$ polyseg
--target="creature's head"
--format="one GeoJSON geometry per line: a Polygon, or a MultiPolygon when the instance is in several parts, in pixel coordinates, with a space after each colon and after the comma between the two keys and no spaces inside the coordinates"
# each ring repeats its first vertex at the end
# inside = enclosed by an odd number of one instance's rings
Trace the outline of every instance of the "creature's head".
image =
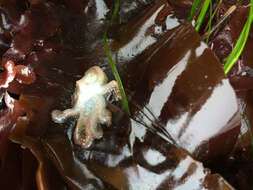
{"type": "Polygon", "coordinates": [[[87,85],[94,84],[102,85],[107,83],[107,77],[104,72],[101,68],[97,66],[94,66],[92,67],[86,71],[84,76],[81,80],[87,84],[87,85]]]}

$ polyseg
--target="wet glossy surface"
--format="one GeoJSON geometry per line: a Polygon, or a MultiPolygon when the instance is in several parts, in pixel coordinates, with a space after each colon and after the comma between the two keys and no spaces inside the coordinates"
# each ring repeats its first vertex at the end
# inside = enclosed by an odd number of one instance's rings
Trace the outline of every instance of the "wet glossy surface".
{"type": "MultiPolygon", "coordinates": [[[[182,150],[169,143],[160,136],[158,129],[151,130],[147,130],[147,126],[140,125],[133,120],[129,120],[115,113],[113,117],[116,120],[112,128],[104,129],[104,136],[102,139],[95,141],[89,150],[83,150],[79,147],[75,147],[75,155],[72,155],[70,151],[73,145],[71,139],[74,123],[69,123],[72,127],[68,128],[67,136],[58,134],[60,129],[50,129],[47,133],[47,137],[43,139],[43,143],[51,158],[62,175],[67,177],[64,179],[74,188],[88,188],[87,183],[93,188],[110,189],[138,189],[142,187],[154,189],[183,189],[189,186],[193,186],[200,189],[206,187],[207,188],[216,187],[218,190],[223,185],[229,187],[225,183],[217,184],[219,176],[214,177],[216,182],[212,184],[204,184],[205,180],[210,174],[204,169],[202,165],[195,161],[186,153],[182,150]],[[75,172],[69,169],[69,165],[74,166],[75,172]],[[187,176],[187,183],[182,183],[187,176]],[[64,153],[61,147],[66,147],[64,153]],[[84,181],[81,179],[88,179],[84,181]]],[[[174,40],[179,40],[182,34],[186,34],[185,38],[192,42],[189,38],[194,33],[192,27],[182,26],[174,31],[170,31],[165,35],[170,43],[176,48],[174,40]],[[171,34],[171,38],[167,37],[171,34]]],[[[214,69],[220,70],[220,78],[225,80],[220,67],[214,58],[214,69]]],[[[205,48],[196,48],[197,54],[200,56],[205,48]]],[[[142,103],[135,94],[133,99],[141,105],[142,103]]],[[[145,61],[140,63],[148,66],[153,66],[145,61]]],[[[141,87],[141,95],[147,95],[141,87]]],[[[197,34],[194,39],[199,43],[199,39],[197,34]]],[[[190,63],[186,59],[184,65],[190,63]]],[[[158,76],[164,76],[160,71],[158,76]]],[[[162,66],[169,67],[161,62],[162,66]]],[[[209,58],[212,58],[212,54],[209,54],[209,58]]],[[[144,74],[144,81],[147,79],[144,74]]],[[[165,40],[162,37],[161,41],[165,40]]],[[[149,83],[152,89],[152,84],[149,83]]]]}
{"type": "Polygon", "coordinates": [[[214,176],[210,175],[209,171],[204,169],[202,164],[195,161],[185,152],[168,143],[144,128],[145,136],[141,139],[139,138],[141,125],[131,122],[131,133],[127,130],[130,126],[125,124],[128,123],[122,119],[122,124],[118,123],[113,130],[107,130],[102,141],[95,142],[92,148],[88,151],[77,149],[75,155],[71,156],[71,145],[69,140],[61,134],[55,138],[49,137],[43,142],[53,159],[57,163],[59,171],[68,177],[67,182],[82,189],[88,188],[86,184],[83,184],[85,179],[96,189],[137,189],[141,188],[150,189],[184,189],[188,187],[193,187],[197,189],[221,189],[224,187],[231,189],[219,176],[214,176]],[[207,182],[209,177],[214,179],[214,184],[208,184],[207,182]],[[75,167],[75,173],[71,172],[75,167]],[[65,147],[64,152],[61,147],[65,147]],[[104,180],[103,184],[100,180],[104,180]],[[133,145],[131,142],[133,138],[133,145]],[[70,170],[69,165],[72,166],[70,170]],[[108,186],[109,183],[112,187],[108,186]]]}
{"type": "MultiPolygon", "coordinates": [[[[27,188],[34,189],[36,185],[46,189],[72,189],[76,190],[89,189],[190,189],[233,189],[219,174],[213,174],[195,159],[209,160],[230,153],[239,132],[239,121],[238,108],[235,95],[217,60],[208,48],[202,43],[198,34],[189,25],[185,25],[175,14],[173,7],[190,7],[190,1],[171,1],[171,7],[166,0],[154,1],[124,1],[119,18],[109,33],[113,56],[116,60],[130,103],[133,116],[129,118],[120,111],[120,103],[115,101],[116,107],[109,103],[109,108],[113,113],[113,125],[109,128],[103,127],[104,137],[95,141],[87,151],[73,144],[73,132],[77,118],[68,119],[64,124],[55,124],[51,119],[50,114],[53,109],[63,110],[70,107],[76,80],[80,79],[85,71],[93,65],[100,65],[112,79],[102,43],[103,32],[113,6],[112,1],[68,1],[54,0],[50,2],[30,0],[21,5],[15,1],[5,2],[4,6],[0,4],[6,12],[6,17],[16,18],[11,22],[20,24],[12,25],[14,32],[5,38],[8,43],[3,50],[3,63],[9,58],[13,59],[16,65],[25,65],[37,74],[35,83],[22,84],[14,80],[7,89],[23,109],[18,120],[16,114],[10,113],[11,121],[16,123],[16,128],[12,131],[11,140],[27,148],[28,153],[10,145],[10,151],[18,149],[16,159],[11,160],[9,152],[5,158],[13,168],[8,176],[15,175],[17,179],[13,189],[27,188]],[[9,4],[17,6],[13,14],[9,4]],[[31,160],[34,165],[29,168],[26,163],[31,160]],[[189,153],[175,145],[175,143],[189,151],[189,153]],[[43,22],[50,19],[49,23],[43,22]]],[[[2,102],[1,111],[10,110],[2,102]]],[[[176,12],[176,15],[184,15],[185,12],[176,12]]],[[[7,168],[2,168],[0,174],[5,172],[7,168]]],[[[6,117],[0,117],[6,122],[6,117]]],[[[8,29],[4,29],[8,35],[8,29]]]]}
{"type": "MultiPolygon", "coordinates": [[[[252,35],[253,30],[251,30],[246,46],[239,60],[229,74],[229,78],[232,85],[236,91],[240,106],[240,111],[244,118],[242,122],[242,126],[239,138],[238,138],[236,147],[232,154],[226,160],[223,164],[219,165],[213,167],[215,171],[220,172],[224,176],[238,189],[243,189],[248,190],[252,189],[253,185],[251,180],[253,175],[252,165],[253,161],[252,160],[251,139],[249,133],[249,126],[252,130],[252,100],[252,77],[251,73],[252,67],[252,35]],[[223,168],[222,170],[218,168],[223,168]]],[[[236,41],[236,39],[239,35],[245,21],[248,16],[249,6],[249,1],[244,1],[242,6],[237,8],[235,12],[228,21],[227,25],[220,29],[220,32],[211,40],[210,45],[217,56],[221,60],[227,56],[230,52],[232,48],[236,41]]],[[[234,2],[223,2],[219,15],[220,16],[224,13],[227,8],[231,6],[234,2]]]]}
{"type": "Polygon", "coordinates": [[[200,43],[199,38],[192,29],[188,27],[178,30],[178,35],[173,38],[166,41],[161,39],[159,49],[152,56],[145,60],[148,67],[143,80],[137,88],[138,90],[136,96],[132,99],[140,101],[145,108],[141,111],[145,113],[147,109],[153,113],[153,117],[160,121],[167,131],[179,145],[195,155],[198,159],[204,159],[214,157],[232,149],[240,129],[240,119],[236,96],[229,82],[225,77],[221,68],[218,62],[204,43],[200,43]],[[219,151],[218,138],[225,138],[227,132],[230,136],[225,143],[227,148],[222,147],[219,151]],[[142,96],[147,97],[143,100],[142,96]]]}

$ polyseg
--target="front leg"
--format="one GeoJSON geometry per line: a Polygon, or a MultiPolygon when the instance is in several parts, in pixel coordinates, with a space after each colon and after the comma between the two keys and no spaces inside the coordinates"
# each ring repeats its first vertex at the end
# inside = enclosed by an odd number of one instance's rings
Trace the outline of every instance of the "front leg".
{"type": "Polygon", "coordinates": [[[105,85],[104,93],[107,93],[113,91],[113,93],[116,99],[117,100],[121,99],[120,91],[119,90],[118,83],[114,80],[105,85]]]}
{"type": "Polygon", "coordinates": [[[67,109],[63,111],[57,110],[52,111],[51,116],[54,122],[59,123],[64,123],[64,121],[68,118],[72,116],[75,116],[79,114],[79,110],[73,108],[71,109],[67,109]]]}
{"type": "Polygon", "coordinates": [[[118,90],[118,83],[114,80],[104,85],[104,91],[102,92],[106,93],[110,92],[112,89],[117,88],[118,90]]]}

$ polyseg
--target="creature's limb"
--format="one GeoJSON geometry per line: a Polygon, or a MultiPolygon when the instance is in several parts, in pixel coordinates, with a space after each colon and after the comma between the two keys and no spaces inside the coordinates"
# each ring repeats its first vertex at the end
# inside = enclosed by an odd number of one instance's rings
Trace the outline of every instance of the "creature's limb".
{"type": "Polygon", "coordinates": [[[86,137],[85,132],[85,128],[77,128],[76,126],[74,133],[73,140],[74,138],[74,143],[81,146],[81,147],[85,149],[89,148],[92,143],[94,139],[92,136],[88,135],[86,137]]]}
{"type": "Polygon", "coordinates": [[[117,101],[122,99],[120,92],[121,91],[117,88],[118,89],[113,89],[113,94],[115,98],[116,102],[117,101]]]}
{"type": "MultiPolygon", "coordinates": [[[[88,118],[88,122],[89,126],[88,125],[85,129],[86,134],[90,134],[88,135],[92,136],[97,139],[101,138],[103,135],[103,131],[100,125],[99,124],[99,112],[101,108],[100,106],[104,107],[103,106],[103,104],[101,104],[99,107],[99,103],[98,101],[96,105],[97,106],[93,113],[89,115],[91,116],[88,118]]],[[[103,102],[100,102],[101,103],[103,102]]]]}
{"type": "Polygon", "coordinates": [[[105,98],[101,96],[102,97],[97,98],[96,103],[97,120],[100,122],[98,123],[105,124],[109,127],[111,124],[111,113],[110,111],[106,109],[106,103],[105,98]]]}
{"type": "Polygon", "coordinates": [[[68,118],[72,116],[78,115],[79,114],[78,110],[74,109],[67,109],[63,111],[57,110],[52,111],[51,116],[54,122],[58,123],[62,123],[68,118]]]}
{"type": "Polygon", "coordinates": [[[104,93],[107,93],[112,91],[116,99],[116,100],[120,100],[121,98],[120,92],[119,90],[118,83],[114,80],[105,85],[105,88],[104,93]]]}
{"type": "Polygon", "coordinates": [[[85,134],[85,126],[86,128],[85,124],[87,124],[86,120],[81,114],[77,122],[77,124],[75,128],[73,136],[74,142],[74,143],[79,145],[86,149],[87,148],[91,145],[93,138],[88,135],[85,134]]]}
{"type": "Polygon", "coordinates": [[[117,88],[118,88],[118,83],[114,80],[112,80],[112,81],[106,84],[106,86],[108,89],[117,88]]]}
{"type": "Polygon", "coordinates": [[[103,136],[103,132],[101,128],[98,126],[97,125],[97,121],[96,119],[97,115],[91,115],[88,118],[81,115],[80,116],[77,123],[77,124],[75,128],[74,135],[74,142],[79,145],[86,149],[91,145],[94,139],[97,139],[102,137],[103,136]]]}
{"type": "Polygon", "coordinates": [[[111,91],[115,88],[118,89],[118,85],[116,81],[114,80],[112,80],[112,81],[106,84],[104,88],[104,93],[107,93],[111,91]]]}
{"type": "Polygon", "coordinates": [[[107,109],[105,108],[101,110],[99,114],[99,120],[101,124],[105,124],[108,128],[111,124],[111,121],[112,115],[110,111],[107,109]]]}

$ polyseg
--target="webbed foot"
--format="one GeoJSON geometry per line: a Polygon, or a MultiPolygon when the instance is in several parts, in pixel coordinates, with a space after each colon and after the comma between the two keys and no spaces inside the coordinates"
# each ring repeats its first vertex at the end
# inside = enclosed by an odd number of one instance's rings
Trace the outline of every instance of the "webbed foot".
{"type": "Polygon", "coordinates": [[[64,123],[64,122],[66,118],[64,113],[63,115],[63,112],[59,110],[55,110],[51,112],[51,116],[54,122],[59,123],[64,123]]]}
{"type": "Polygon", "coordinates": [[[79,142],[75,142],[75,143],[80,145],[82,148],[86,149],[90,147],[93,141],[93,138],[90,136],[86,136],[82,138],[81,138],[79,142]]]}

